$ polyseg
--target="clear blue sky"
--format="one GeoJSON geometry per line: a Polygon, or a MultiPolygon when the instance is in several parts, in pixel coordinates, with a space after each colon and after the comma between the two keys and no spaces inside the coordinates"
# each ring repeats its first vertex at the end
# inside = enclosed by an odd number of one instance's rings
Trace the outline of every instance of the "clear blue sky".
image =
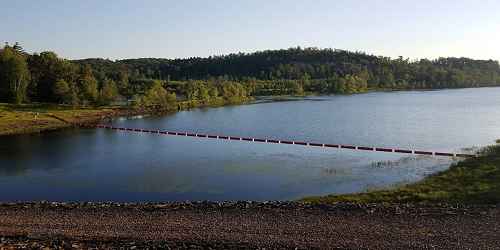
{"type": "Polygon", "coordinates": [[[490,59],[500,60],[500,1],[496,0],[418,0],[372,0],[321,0],[317,1],[285,0],[276,1],[268,0],[223,0],[213,1],[177,0],[173,1],[163,0],[72,0],[0,0],[1,15],[0,24],[0,41],[19,41],[28,52],[54,51],[63,57],[72,59],[94,57],[117,59],[123,58],[156,57],[170,58],[217,55],[235,52],[250,52],[258,50],[286,48],[293,46],[347,49],[394,57],[401,56],[413,58],[435,58],[441,56],[465,56],[480,59],[490,59]]]}

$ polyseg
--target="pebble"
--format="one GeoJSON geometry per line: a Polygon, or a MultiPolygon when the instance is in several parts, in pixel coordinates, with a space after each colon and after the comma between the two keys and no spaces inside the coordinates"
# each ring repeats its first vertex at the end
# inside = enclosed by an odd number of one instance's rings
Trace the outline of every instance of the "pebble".
{"type": "Polygon", "coordinates": [[[321,244],[329,238],[321,237],[334,231],[341,236],[334,242],[338,248],[376,248],[377,244],[388,244],[384,248],[394,248],[385,239],[399,233],[394,227],[399,223],[403,230],[428,228],[429,232],[408,232],[409,244],[402,240],[395,248],[418,248],[415,246],[443,246],[456,240],[456,232],[460,232],[461,241],[465,244],[479,244],[477,248],[486,247],[493,249],[500,249],[500,243],[497,239],[500,232],[500,225],[491,222],[498,221],[498,208],[493,206],[456,205],[436,204],[431,206],[411,204],[362,204],[342,203],[319,205],[288,201],[267,201],[263,202],[241,201],[220,202],[202,201],[187,202],[153,203],[115,203],[111,202],[97,203],[88,202],[78,203],[33,202],[23,203],[0,203],[0,222],[8,218],[6,211],[12,215],[23,214],[7,224],[13,231],[18,230],[23,233],[36,232],[36,228],[24,228],[22,222],[16,229],[16,223],[30,213],[36,216],[38,230],[52,234],[51,238],[8,237],[0,234],[0,250],[9,245],[15,248],[42,249],[46,248],[53,249],[142,249],[146,248],[171,249],[225,249],[229,248],[278,249],[294,249],[305,244],[321,244]],[[91,238],[81,241],[89,235],[113,237],[131,229],[130,240],[118,240],[96,241],[91,238]],[[57,226],[62,217],[71,224],[61,228],[57,226]],[[83,218],[82,223],[74,224],[74,218],[83,218]],[[356,231],[362,236],[346,238],[346,235],[354,235],[356,231]],[[173,237],[174,241],[162,241],[163,237],[173,237]],[[345,222],[352,223],[350,227],[341,229],[345,222]],[[419,242],[418,235],[423,235],[425,240],[419,242]],[[177,226],[188,232],[175,231],[177,226]],[[175,225],[174,229],[169,229],[168,223],[175,225]],[[466,225],[480,227],[473,230],[466,225]],[[102,228],[102,220],[108,221],[102,228]],[[480,231],[481,238],[474,237],[480,231]],[[189,236],[195,232],[201,236],[189,236]],[[380,222],[374,227],[373,220],[380,222]],[[151,239],[161,239],[158,241],[145,241],[151,239]],[[67,235],[77,238],[63,238],[67,235]],[[379,235],[387,235],[382,240],[379,235]],[[373,230],[380,230],[373,234],[373,230]]]}

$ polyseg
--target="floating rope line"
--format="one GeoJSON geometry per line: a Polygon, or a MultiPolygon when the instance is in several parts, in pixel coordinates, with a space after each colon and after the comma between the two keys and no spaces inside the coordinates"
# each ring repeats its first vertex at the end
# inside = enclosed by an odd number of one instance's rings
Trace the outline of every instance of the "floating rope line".
{"type": "Polygon", "coordinates": [[[477,156],[473,154],[438,152],[417,150],[401,149],[396,148],[376,147],[359,146],[336,144],[330,144],[307,142],[298,141],[280,140],[256,138],[215,135],[214,135],[185,132],[179,132],[159,130],[155,130],[131,128],[116,127],[104,125],[97,125],[94,127],[100,128],[121,131],[139,133],[149,133],[163,135],[178,136],[182,136],[213,139],[243,141],[264,143],[285,144],[318,147],[330,148],[345,149],[380,152],[399,153],[408,154],[437,156],[458,157],[474,157],[477,156]]]}

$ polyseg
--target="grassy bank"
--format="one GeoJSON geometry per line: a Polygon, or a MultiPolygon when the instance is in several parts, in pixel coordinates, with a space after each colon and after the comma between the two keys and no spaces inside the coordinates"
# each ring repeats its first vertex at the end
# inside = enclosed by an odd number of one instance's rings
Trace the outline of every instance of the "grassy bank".
{"type": "Polygon", "coordinates": [[[178,102],[177,105],[170,109],[157,108],[153,109],[110,107],[74,107],[62,105],[48,104],[25,104],[21,105],[5,104],[0,103],[0,136],[7,135],[34,133],[71,127],[80,124],[99,122],[100,120],[111,117],[141,114],[161,114],[201,107],[213,107],[246,103],[253,100],[252,98],[227,100],[220,98],[215,98],[215,99],[205,102],[195,100],[178,102]]]}
{"type": "Polygon", "coordinates": [[[50,130],[54,130],[73,126],[77,124],[97,121],[105,117],[109,117],[119,113],[118,109],[108,107],[104,108],[88,108],[84,107],[74,108],[69,106],[42,104],[10,105],[12,104],[0,104],[0,135],[7,135],[29,133],[33,133],[50,130]]]}
{"type": "Polygon", "coordinates": [[[481,204],[496,204],[500,203],[500,144],[484,148],[479,157],[474,158],[470,158],[453,165],[447,170],[428,177],[419,182],[401,187],[394,190],[387,190],[345,195],[335,195],[320,197],[309,197],[302,200],[305,202],[319,204],[342,202],[367,203],[377,203],[381,202],[392,203],[440,203],[481,204]]]}

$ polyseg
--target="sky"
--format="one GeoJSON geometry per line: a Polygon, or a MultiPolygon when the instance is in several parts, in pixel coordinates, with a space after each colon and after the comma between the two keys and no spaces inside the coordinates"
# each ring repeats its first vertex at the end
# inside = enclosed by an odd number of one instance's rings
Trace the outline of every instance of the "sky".
{"type": "Polygon", "coordinates": [[[500,60],[500,0],[399,0],[275,0],[215,0],[211,1],[195,0],[140,0],[0,0],[0,42],[20,42],[27,52],[53,51],[62,57],[70,59],[93,58],[104,58],[115,59],[148,57],[169,58],[203,57],[223,54],[295,47],[335,48],[393,57],[401,56],[412,59],[446,57],[450,56],[500,60]]]}

